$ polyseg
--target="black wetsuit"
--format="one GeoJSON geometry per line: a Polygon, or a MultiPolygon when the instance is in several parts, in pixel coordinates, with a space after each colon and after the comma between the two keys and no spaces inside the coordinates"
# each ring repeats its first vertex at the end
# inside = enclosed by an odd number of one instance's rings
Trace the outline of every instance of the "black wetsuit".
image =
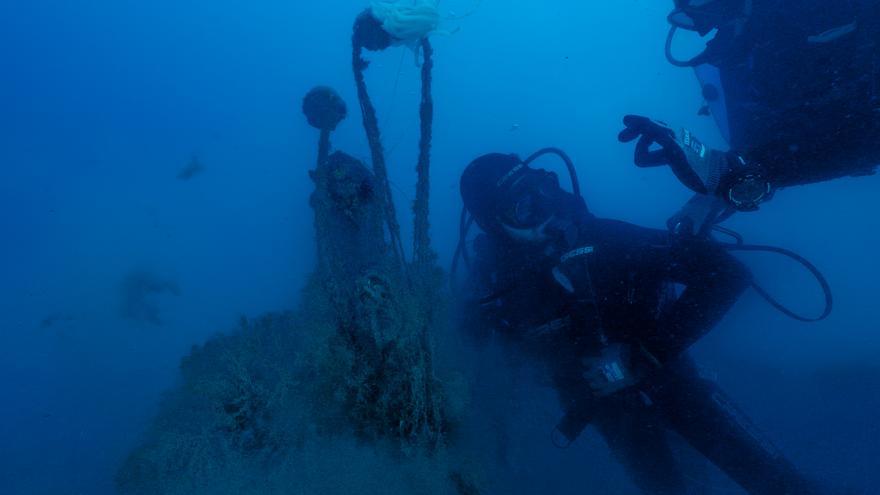
{"type": "Polygon", "coordinates": [[[734,36],[731,25],[722,27],[716,42],[709,44],[709,63],[720,69],[730,128],[731,147],[759,169],[776,188],[823,181],[843,176],[869,174],[880,164],[880,11],[880,0],[755,0],[751,15],[742,32],[734,36]]]}
{"type": "Polygon", "coordinates": [[[478,246],[474,272],[482,291],[479,313],[483,328],[488,328],[540,359],[551,375],[575,437],[586,424],[594,424],[634,481],[646,494],[686,494],[686,482],[665,437],[667,428],[675,431],[752,494],[797,495],[812,493],[793,467],[767,442],[714,384],[701,378],[684,352],[720,320],[750,283],[748,270],[719,246],[704,240],[670,242],[667,233],[594,217],[584,213],[548,248],[528,248],[499,236],[484,235],[478,246]],[[641,350],[642,363],[649,370],[640,384],[602,399],[594,399],[583,377],[582,358],[595,353],[608,343],[625,343],[641,350]],[[679,290],[669,291],[675,283],[679,290]]]}

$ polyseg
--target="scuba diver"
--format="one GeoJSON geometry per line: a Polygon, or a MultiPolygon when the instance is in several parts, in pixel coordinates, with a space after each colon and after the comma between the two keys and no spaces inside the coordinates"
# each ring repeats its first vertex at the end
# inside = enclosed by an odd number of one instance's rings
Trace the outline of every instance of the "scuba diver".
{"type": "Polygon", "coordinates": [[[469,285],[474,298],[466,306],[464,328],[479,333],[487,332],[531,356],[550,376],[565,415],[555,429],[556,440],[562,447],[572,443],[589,424],[597,429],[637,486],[646,494],[685,494],[688,482],[667,440],[667,431],[674,431],[746,490],[757,495],[806,495],[823,493],[804,478],[713,382],[701,377],[686,351],[723,317],[751,282],[750,272],[719,244],[703,237],[672,236],[667,232],[594,217],[581,197],[573,164],[561,150],[545,149],[523,161],[515,155],[489,154],[475,159],[462,174],[460,185],[465,208],[456,260],[463,259],[470,269],[469,285]],[[563,189],[556,174],[529,166],[534,160],[553,152],[564,159],[572,177],[573,193],[563,189]],[[466,247],[467,231],[474,221],[482,231],[473,242],[473,254],[466,247]]]}
{"type": "MultiPolygon", "coordinates": [[[[694,68],[707,103],[703,113],[712,113],[730,147],[729,153],[703,151],[713,157],[684,161],[678,156],[668,163],[683,182],[697,193],[724,201],[713,203],[715,207],[725,206],[731,211],[753,211],[781,188],[825,181],[841,177],[873,174],[880,159],[880,0],[675,0],[675,9],[668,17],[671,26],[666,43],[666,57],[675,66],[694,68]],[[685,61],[675,56],[672,43],[681,29],[711,37],[702,53],[685,61]]],[[[641,134],[647,142],[658,142],[670,132],[655,122],[628,117],[626,138],[633,139],[641,134]]],[[[680,147],[700,149],[683,133],[676,138],[680,147]]],[[[637,150],[637,164],[647,166],[659,165],[656,155],[640,162],[637,150]]]]}

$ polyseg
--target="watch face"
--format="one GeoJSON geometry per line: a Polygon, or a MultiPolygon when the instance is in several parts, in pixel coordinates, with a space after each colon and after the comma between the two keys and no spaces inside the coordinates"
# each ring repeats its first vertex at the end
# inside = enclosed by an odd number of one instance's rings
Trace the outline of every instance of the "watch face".
{"type": "Polygon", "coordinates": [[[757,176],[750,175],[742,178],[729,189],[728,197],[732,204],[739,209],[745,211],[751,211],[757,209],[760,203],[766,199],[770,192],[770,184],[765,180],[757,176]]]}

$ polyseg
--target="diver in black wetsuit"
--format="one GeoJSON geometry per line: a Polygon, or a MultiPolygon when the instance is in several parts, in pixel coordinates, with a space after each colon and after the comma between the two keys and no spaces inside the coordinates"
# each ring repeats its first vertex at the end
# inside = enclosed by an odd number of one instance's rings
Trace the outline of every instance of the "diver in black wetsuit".
{"type": "MultiPolygon", "coordinates": [[[[880,163],[880,0],[675,0],[675,10],[667,17],[672,27],[666,45],[667,57],[673,65],[695,68],[709,105],[730,145],[730,153],[716,153],[715,159],[668,162],[687,186],[703,195],[721,198],[731,210],[752,211],[780,188],[825,181],[840,177],[871,174],[880,163]],[[673,40],[681,28],[711,37],[704,52],[689,60],[678,60],[673,53],[673,40]]],[[[651,141],[661,130],[630,118],[631,140],[641,132],[651,141]]],[[[678,144],[687,149],[684,134],[678,144]]]]}
{"type": "Polygon", "coordinates": [[[817,493],[712,382],[700,378],[685,351],[721,319],[751,282],[748,270],[717,244],[700,238],[671,238],[668,233],[592,216],[579,195],[563,191],[555,174],[531,167],[514,155],[489,154],[472,161],[461,177],[461,191],[466,209],[484,232],[475,241],[475,255],[470,263],[475,298],[466,326],[473,330],[491,332],[522,349],[544,366],[552,379],[566,414],[556,431],[569,442],[574,441],[586,426],[593,423],[635,482],[646,494],[688,494],[684,477],[666,440],[666,430],[673,430],[752,494],[805,495],[817,493]],[[669,292],[674,283],[685,287],[679,294],[669,292]]]}

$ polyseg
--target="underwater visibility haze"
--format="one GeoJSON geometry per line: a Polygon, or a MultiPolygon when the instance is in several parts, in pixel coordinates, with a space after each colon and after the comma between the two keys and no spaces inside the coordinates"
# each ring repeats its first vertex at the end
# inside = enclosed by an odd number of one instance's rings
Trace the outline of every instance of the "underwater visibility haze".
{"type": "MultiPolygon", "coordinates": [[[[553,260],[544,278],[577,295],[580,276],[565,270],[573,258],[602,259],[603,239],[553,252],[554,232],[568,243],[596,217],[647,227],[680,253],[661,273],[696,270],[662,285],[702,327],[680,352],[693,358],[689,374],[726,391],[713,399],[754,443],[774,446],[812,488],[787,494],[880,494],[880,383],[878,178],[873,173],[880,156],[880,1],[502,0],[165,1],[33,0],[0,5],[0,371],[0,494],[637,494],[666,493],[664,474],[674,471],[689,494],[781,493],[742,480],[776,475],[738,470],[723,461],[731,438],[714,422],[693,437],[660,413],[667,385],[647,386],[676,360],[642,343],[635,327],[579,358],[578,380],[590,381],[595,363],[604,383],[591,388],[598,404],[639,402],[617,437],[590,414],[575,418],[556,375],[549,377],[529,346],[471,313],[481,308],[518,332],[504,308],[546,332],[562,320],[536,321],[558,302],[526,275],[553,260]],[[700,306],[692,290],[719,291],[737,260],[750,271],[722,304],[700,306]],[[512,153],[519,157],[468,196],[467,169],[512,153]],[[659,432],[676,466],[666,468],[629,434],[644,429],[659,432]],[[694,242],[731,264],[706,264],[694,242]],[[778,246],[791,256],[729,244],[778,246]],[[635,473],[661,472],[657,486],[635,473]],[[472,205],[493,202],[486,217],[472,205]]],[[[590,312],[571,311],[564,324],[615,327],[607,300],[652,286],[655,273],[640,279],[626,241],[612,246],[615,262],[587,270],[590,312]],[[604,268],[621,263],[633,290],[603,294],[604,268]]],[[[705,419],[683,398],[672,416],[705,419]]],[[[654,301],[658,326],[675,310],[654,301]]],[[[555,340],[551,354],[561,360],[571,347],[555,340]]]]}

